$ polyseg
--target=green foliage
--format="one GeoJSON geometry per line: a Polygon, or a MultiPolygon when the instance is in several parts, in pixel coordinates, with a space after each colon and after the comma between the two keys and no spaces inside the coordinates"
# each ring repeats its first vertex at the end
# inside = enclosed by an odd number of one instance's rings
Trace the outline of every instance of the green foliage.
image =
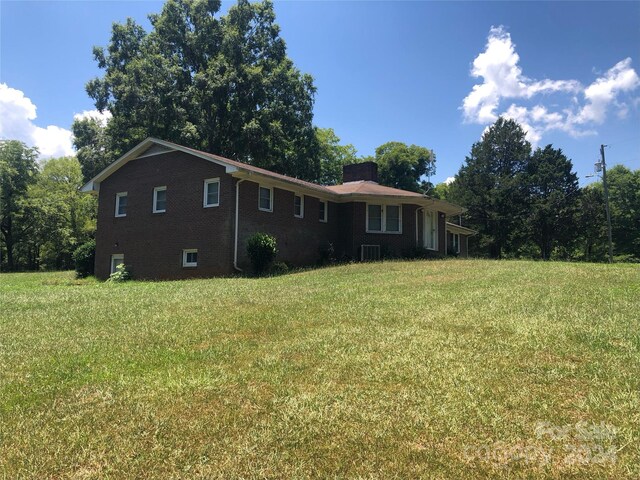
{"type": "Polygon", "coordinates": [[[432,197],[438,199],[445,200],[445,201],[449,200],[450,192],[450,184],[444,183],[445,182],[435,185],[428,193],[432,197]]]}
{"type": "Polygon", "coordinates": [[[73,260],[75,265],[76,278],[84,278],[94,274],[95,258],[95,241],[92,239],[79,246],[73,253],[73,260]]]}
{"type": "Polygon", "coordinates": [[[553,251],[569,253],[576,236],[575,219],[577,212],[577,204],[579,193],[578,178],[572,170],[573,166],[571,161],[563,154],[561,149],[554,149],[550,144],[543,149],[537,148],[527,163],[526,181],[528,186],[528,207],[529,213],[526,218],[527,235],[539,248],[539,255],[544,259],[550,259],[553,251]]]}
{"type": "Polygon", "coordinates": [[[263,274],[268,270],[275,259],[277,254],[277,242],[275,237],[267,234],[258,232],[248,238],[246,248],[253,269],[256,274],[263,274]]]}
{"type": "Polygon", "coordinates": [[[35,223],[30,239],[38,252],[37,266],[44,269],[69,269],[74,267],[73,253],[77,246],[88,240],[95,229],[97,205],[97,199],[93,196],[82,193],[78,190],[84,182],[80,164],[75,157],[62,157],[48,160],[42,167],[34,183],[28,188],[28,204],[35,223]]]}
{"type": "Polygon", "coordinates": [[[318,265],[322,266],[325,265],[335,263],[337,262],[337,258],[334,244],[331,242],[327,242],[319,247],[318,265]]]}
{"type": "Polygon", "coordinates": [[[512,120],[499,119],[484,134],[481,140],[473,145],[470,154],[456,176],[456,181],[448,188],[451,200],[467,208],[467,221],[470,227],[475,229],[480,233],[471,239],[470,246],[475,244],[478,248],[477,254],[487,254],[493,258],[515,255],[526,239],[525,222],[528,212],[527,167],[531,151],[531,145],[525,138],[525,133],[519,124],[512,120]]]}
{"type": "MultiPolygon", "coordinates": [[[[130,18],[123,24],[114,24],[108,49],[94,47],[94,57],[105,76],[89,81],[87,91],[100,111],[109,110],[113,116],[107,125],[104,139],[109,143],[108,154],[112,161],[148,136],[156,137],[225,156],[299,178],[316,181],[320,174],[316,134],[312,124],[315,89],[311,76],[300,72],[286,54],[286,47],[275,19],[273,4],[268,1],[251,3],[247,0],[241,0],[224,15],[219,15],[220,1],[168,0],[159,14],[150,15],[152,30],[147,32],[130,18]]],[[[89,132],[86,141],[76,137],[76,146],[100,151],[99,135],[89,132]]]]}
{"type": "Polygon", "coordinates": [[[282,275],[288,273],[290,269],[286,262],[273,262],[270,267],[269,270],[269,274],[273,276],[282,275]]]}
{"type": "Polygon", "coordinates": [[[90,117],[89,118],[77,119],[72,123],[73,141],[77,151],[77,157],[81,167],[83,178],[83,183],[87,182],[105,168],[116,159],[111,151],[112,143],[107,133],[106,125],[96,118],[90,117]]]}
{"type": "Polygon", "coordinates": [[[409,146],[400,142],[387,142],[376,149],[374,161],[378,164],[378,175],[380,184],[401,189],[418,192],[423,191],[422,177],[432,175],[435,171],[435,155],[433,151],[426,148],[414,145],[409,146]]]}
{"type": "Polygon", "coordinates": [[[640,261],[640,169],[633,171],[623,165],[617,165],[607,171],[607,178],[609,186],[609,196],[610,204],[613,242],[616,255],[623,255],[640,261]]]}
{"type": "Polygon", "coordinates": [[[342,183],[343,166],[361,161],[357,156],[357,152],[355,148],[352,144],[340,145],[340,139],[331,128],[316,128],[316,136],[319,147],[320,171],[319,183],[323,185],[334,185],[342,183]]]}
{"type": "Polygon", "coordinates": [[[18,266],[15,261],[15,247],[29,238],[34,229],[35,219],[29,213],[27,202],[28,187],[34,183],[38,172],[36,160],[38,155],[38,149],[27,147],[24,143],[14,140],[0,140],[0,240],[2,240],[2,248],[0,252],[5,252],[6,258],[0,258],[0,269],[14,270],[18,266]]]}
{"type": "Polygon", "coordinates": [[[126,265],[122,263],[122,264],[117,265],[115,271],[109,275],[109,278],[105,281],[113,283],[121,283],[130,280],[131,277],[129,272],[127,269],[126,265]]]}

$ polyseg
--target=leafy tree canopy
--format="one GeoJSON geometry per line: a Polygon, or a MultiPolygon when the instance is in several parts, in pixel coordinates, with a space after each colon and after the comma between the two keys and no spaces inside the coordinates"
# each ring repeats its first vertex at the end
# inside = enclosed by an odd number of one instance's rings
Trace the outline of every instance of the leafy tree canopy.
{"type": "Polygon", "coordinates": [[[322,185],[334,185],[342,182],[343,165],[357,163],[361,161],[357,156],[357,152],[355,148],[352,144],[340,145],[340,139],[331,128],[317,128],[316,133],[319,149],[320,168],[321,170],[319,181],[322,185]]]}
{"type": "Polygon", "coordinates": [[[550,144],[543,149],[537,148],[529,160],[526,173],[529,191],[530,213],[526,219],[528,230],[528,234],[540,250],[540,254],[543,259],[549,259],[554,249],[563,249],[565,257],[570,251],[570,247],[575,238],[574,217],[577,212],[577,204],[579,189],[577,176],[573,171],[572,162],[563,153],[561,149],[554,149],[550,144]]]}
{"type": "Polygon", "coordinates": [[[378,172],[379,182],[384,185],[401,189],[419,192],[423,189],[422,177],[435,174],[435,155],[433,151],[416,145],[409,145],[399,142],[388,142],[376,148],[374,161],[378,164],[378,172]]]}
{"type": "MultiPolygon", "coordinates": [[[[223,16],[219,16],[220,0],[168,0],[159,14],[149,15],[153,31],[147,32],[130,18],[123,24],[113,24],[111,40],[107,48],[94,47],[94,58],[106,74],[87,83],[87,91],[100,111],[109,110],[113,116],[106,127],[107,161],[112,161],[148,136],[157,137],[304,179],[317,180],[320,174],[316,135],[312,123],[315,88],[311,76],[300,72],[286,54],[285,41],[280,37],[272,3],[268,1],[253,3],[241,0],[223,16]]],[[[89,130],[86,136],[76,135],[76,146],[80,151],[89,146],[100,151],[102,147],[89,124],[73,130],[89,130]]],[[[81,157],[85,179],[92,167],[81,157]]]]}
{"type": "MultiPolygon", "coordinates": [[[[640,261],[640,170],[633,171],[622,165],[617,165],[608,170],[607,175],[608,180],[613,243],[616,255],[628,256],[640,261]]],[[[601,189],[602,185],[600,181],[597,188],[601,189]]]]}
{"type": "Polygon", "coordinates": [[[90,117],[77,120],[72,124],[73,142],[77,152],[77,158],[80,164],[83,177],[83,183],[87,182],[110,164],[115,159],[110,151],[111,143],[104,124],[97,118],[90,117]]]}
{"type": "Polygon", "coordinates": [[[487,251],[492,258],[499,258],[505,254],[515,253],[523,240],[524,220],[527,210],[527,195],[526,170],[532,147],[525,137],[525,132],[516,121],[499,118],[483,135],[481,140],[473,145],[470,154],[456,176],[456,180],[450,187],[451,200],[468,208],[467,217],[470,226],[480,232],[476,240],[481,251],[487,251]]]}
{"type": "Polygon", "coordinates": [[[34,181],[38,171],[36,161],[38,154],[38,149],[28,147],[22,142],[15,140],[0,140],[0,238],[3,244],[2,248],[6,253],[6,269],[11,270],[15,269],[14,256],[14,246],[28,236],[32,225],[32,220],[26,214],[25,202],[28,188],[34,181]]]}

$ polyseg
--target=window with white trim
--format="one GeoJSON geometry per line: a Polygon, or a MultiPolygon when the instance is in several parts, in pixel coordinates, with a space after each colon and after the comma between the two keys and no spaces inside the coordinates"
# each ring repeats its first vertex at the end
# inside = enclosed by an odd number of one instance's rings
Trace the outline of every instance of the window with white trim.
{"type": "Polygon", "coordinates": [[[117,266],[124,263],[124,254],[112,254],[111,256],[110,269],[110,274],[112,274],[116,272],[117,266]]]}
{"type": "Polygon", "coordinates": [[[300,195],[294,194],[294,216],[298,218],[303,218],[304,216],[304,196],[300,195]]]}
{"type": "Polygon", "coordinates": [[[452,236],[452,248],[455,253],[460,253],[460,235],[457,233],[453,233],[452,236]]]}
{"type": "Polygon", "coordinates": [[[204,186],[203,207],[214,207],[219,206],[219,198],[220,182],[219,178],[214,178],[210,179],[206,179],[204,182],[204,186]]]}
{"type": "Polygon", "coordinates": [[[273,212],[273,188],[267,187],[259,186],[259,202],[258,206],[259,210],[269,212],[273,212]]]}
{"type": "Polygon", "coordinates": [[[198,249],[184,249],[183,254],[182,267],[197,267],[198,261],[198,249]]]}
{"type": "Polygon", "coordinates": [[[366,217],[366,229],[367,233],[402,233],[402,218],[401,214],[402,210],[400,205],[367,204],[366,217]]]}
{"type": "Polygon", "coordinates": [[[167,186],[161,186],[159,187],[155,187],[153,191],[153,213],[166,213],[166,196],[167,186]]]}
{"type": "Polygon", "coordinates": [[[116,194],[115,207],[115,217],[125,217],[127,213],[128,196],[128,192],[121,192],[116,194]]]}
{"type": "Polygon", "coordinates": [[[326,201],[320,200],[319,205],[319,220],[320,222],[324,222],[326,223],[328,219],[328,202],[326,201]]]}

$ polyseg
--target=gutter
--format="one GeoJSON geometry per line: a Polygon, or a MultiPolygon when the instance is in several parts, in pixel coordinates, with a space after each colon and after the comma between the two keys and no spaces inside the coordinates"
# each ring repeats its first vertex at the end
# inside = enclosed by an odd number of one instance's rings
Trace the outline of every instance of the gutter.
{"type": "Polygon", "coordinates": [[[419,238],[418,219],[418,213],[420,210],[424,211],[424,207],[420,207],[416,209],[415,216],[416,237],[416,246],[419,246],[419,238]]]}
{"type": "Polygon", "coordinates": [[[236,192],[235,215],[235,226],[234,233],[235,237],[234,242],[234,255],[233,266],[236,271],[240,272],[244,271],[237,265],[238,260],[238,240],[239,234],[238,230],[239,224],[239,185],[246,179],[239,179],[236,183],[236,192]]]}

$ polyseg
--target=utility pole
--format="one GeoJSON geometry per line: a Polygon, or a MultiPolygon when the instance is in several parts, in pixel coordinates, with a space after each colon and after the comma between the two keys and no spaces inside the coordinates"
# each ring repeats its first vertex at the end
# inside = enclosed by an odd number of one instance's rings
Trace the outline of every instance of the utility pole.
{"type": "Polygon", "coordinates": [[[608,233],[608,253],[609,263],[613,263],[612,231],[611,225],[611,221],[609,201],[608,186],[606,172],[605,154],[604,149],[606,145],[601,145],[600,149],[602,164],[602,174],[604,194],[605,206],[607,223],[608,233]]]}

